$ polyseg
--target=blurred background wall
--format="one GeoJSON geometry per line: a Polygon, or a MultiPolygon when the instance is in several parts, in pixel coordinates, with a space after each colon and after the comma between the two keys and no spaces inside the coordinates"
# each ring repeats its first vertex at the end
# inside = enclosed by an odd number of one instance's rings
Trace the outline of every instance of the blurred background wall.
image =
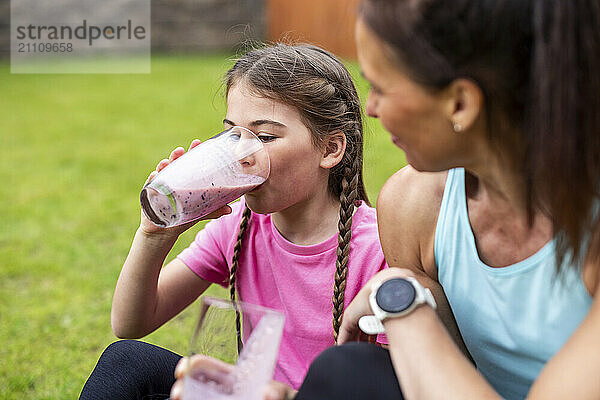
{"type": "Polygon", "coordinates": [[[152,0],[151,5],[152,51],[174,53],[230,50],[247,40],[262,40],[265,36],[265,0],[152,0]]]}
{"type": "Polygon", "coordinates": [[[355,58],[356,54],[354,39],[354,26],[359,0],[266,0],[267,25],[266,29],[269,41],[274,41],[284,37],[305,41],[319,45],[341,57],[348,58],[355,58]]]}
{"type": "MultiPolygon", "coordinates": [[[[283,39],[310,42],[321,46],[342,57],[355,58],[353,30],[358,0],[151,0],[152,24],[152,52],[169,53],[176,53],[230,51],[243,48],[244,44],[254,41],[275,41],[283,39]]],[[[10,54],[10,0],[0,0],[0,58],[8,58],[10,54]]],[[[53,0],[57,7],[65,0],[53,0]]]]}

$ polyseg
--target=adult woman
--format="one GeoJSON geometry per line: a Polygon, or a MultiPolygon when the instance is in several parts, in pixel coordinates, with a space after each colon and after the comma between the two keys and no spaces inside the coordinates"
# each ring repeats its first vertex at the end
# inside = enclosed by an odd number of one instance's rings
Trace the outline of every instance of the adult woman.
{"type": "Polygon", "coordinates": [[[360,317],[374,313],[381,316],[390,345],[391,364],[386,352],[367,345],[340,346],[326,352],[313,364],[297,398],[375,398],[374,390],[383,398],[439,398],[599,398],[600,342],[600,230],[597,210],[600,176],[600,6],[597,1],[460,1],[426,0],[401,1],[365,0],[356,29],[359,58],[365,77],[372,85],[366,113],[381,120],[395,144],[404,150],[410,166],[391,178],[378,199],[378,221],[384,254],[391,268],[374,276],[345,312],[338,343],[356,339],[360,317]],[[379,294],[378,284],[412,276],[434,290],[443,288],[476,368],[457,349],[431,306],[415,307],[412,312],[384,315],[381,301],[369,299],[371,292],[379,294]],[[368,387],[374,376],[393,367],[398,381],[379,388],[368,387]],[[339,366],[344,369],[344,379],[318,379],[339,366]],[[368,367],[359,362],[369,358],[368,367]]]}

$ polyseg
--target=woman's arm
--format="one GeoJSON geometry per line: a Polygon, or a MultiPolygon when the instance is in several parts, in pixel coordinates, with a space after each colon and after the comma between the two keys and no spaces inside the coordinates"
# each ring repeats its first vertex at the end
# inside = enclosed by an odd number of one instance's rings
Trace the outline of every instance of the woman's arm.
{"type": "Polygon", "coordinates": [[[460,350],[433,309],[428,306],[420,306],[405,317],[390,319],[384,322],[386,333],[390,346],[390,354],[396,375],[401,383],[402,390],[406,399],[500,399],[493,389],[460,350]]]}
{"type": "Polygon", "coordinates": [[[379,236],[388,266],[410,269],[424,287],[429,288],[434,296],[437,304],[437,312],[447,329],[462,352],[470,358],[461,336],[447,299],[441,286],[438,281],[434,252],[434,243],[437,218],[440,209],[447,173],[424,173],[418,172],[411,167],[407,166],[392,176],[385,184],[380,193],[377,204],[379,236]]]}
{"type": "MultiPolygon", "coordinates": [[[[389,319],[384,322],[392,363],[406,399],[463,399],[467,398],[486,399],[496,399],[500,398],[470,362],[460,351],[436,313],[429,306],[423,305],[404,317],[389,319]]],[[[600,399],[600,383],[598,376],[600,365],[600,289],[596,289],[595,300],[586,318],[563,347],[547,364],[532,386],[528,399],[600,399]]],[[[374,282],[397,277],[414,276],[411,271],[398,268],[381,272],[374,276],[346,310],[340,331],[340,344],[354,339],[358,330],[357,321],[363,315],[372,314],[368,301],[368,295],[374,282]]]]}
{"type": "MultiPolygon", "coordinates": [[[[392,362],[405,398],[410,400],[421,399],[500,399],[493,389],[477,371],[471,362],[460,350],[435,311],[427,305],[422,305],[406,316],[384,321],[392,362]]],[[[373,284],[397,277],[417,277],[411,270],[399,268],[391,268],[380,272],[371,278],[347,308],[343,318],[338,341],[340,344],[358,339],[359,334],[358,321],[363,315],[373,315],[368,299],[373,284]]]]}
{"type": "MultiPolygon", "coordinates": [[[[600,274],[596,274],[597,280],[594,293],[594,300],[586,318],[558,353],[554,355],[546,365],[531,388],[528,398],[535,399],[600,399],[600,274]]],[[[598,265],[591,267],[598,271],[598,265]]]]}

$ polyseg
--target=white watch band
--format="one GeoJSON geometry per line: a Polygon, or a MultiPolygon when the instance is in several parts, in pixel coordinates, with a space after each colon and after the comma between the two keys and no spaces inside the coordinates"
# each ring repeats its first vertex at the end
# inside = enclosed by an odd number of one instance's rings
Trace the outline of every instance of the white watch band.
{"type": "Polygon", "coordinates": [[[388,318],[401,317],[411,312],[421,304],[428,304],[435,310],[437,306],[435,300],[431,292],[428,288],[424,288],[415,278],[403,278],[411,283],[415,289],[416,293],[415,298],[411,306],[402,312],[396,314],[387,312],[381,309],[377,304],[375,297],[378,289],[383,282],[378,283],[373,285],[369,298],[369,302],[374,315],[368,315],[360,318],[358,324],[360,329],[365,333],[371,335],[384,333],[385,331],[382,321],[388,318]]]}

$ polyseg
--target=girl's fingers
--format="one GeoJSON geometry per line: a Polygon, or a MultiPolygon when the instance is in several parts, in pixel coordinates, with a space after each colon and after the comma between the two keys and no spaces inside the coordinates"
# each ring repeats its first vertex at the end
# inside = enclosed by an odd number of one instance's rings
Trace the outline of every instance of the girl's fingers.
{"type": "Polygon", "coordinates": [[[163,159],[157,164],[156,171],[159,172],[163,169],[168,165],[169,165],[170,161],[167,159],[163,159]]]}
{"type": "Polygon", "coordinates": [[[198,139],[194,139],[191,143],[188,151],[197,146],[202,142],[198,139]]]}
{"type": "Polygon", "coordinates": [[[230,214],[232,211],[231,207],[227,205],[226,205],[204,217],[202,218],[205,219],[216,219],[224,215],[230,214]]]}
{"type": "Polygon", "coordinates": [[[172,400],[177,400],[181,399],[183,388],[183,380],[188,369],[193,370],[197,369],[202,370],[207,377],[218,383],[230,378],[230,374],[235,367],[235,366],[205,355],[198,354],[191,357],[184,357],[180,359],[175,369],[175,374],[176,381],[171,390],[170,396],[172,400]]]}
{"type": "Polygon", "coordinates": [[[211,369],[215,371],[227,373],[231,372],[233,370],[234,366],[215,358],[200,354],[198,354],[191,357],[185,357],[181,358],[176,366],[174,375],[176,379],[183,378],[188,369],[200,368],[207,369],[211,369]]]}
{"type": "Polygon", "coordinates": [[[169,157],[169,162],[171,162],[178,158],[185,153],[185,149],[182,147],[178,147],[172,151],[169,157]]]}
{"type": "Polygon", "coordinates": [[[153,170],[149,175],[145,183],[144,182],[144,186],[153,180],[154,178],[158,173],[156,170],[153,170]]]}
{"type": "MultiPolygon", "coordinates": [[[[185,149],[182,147],[178,147],[172,151],[168,159],[164,159],[162,160],[157,164],[156,171],[159,172],[172,162],[183,155],[185,153],[185,149]]],[[[196,146],[201,143],[198,139],[196,139],[190,144],[190,149],[196,146]]]]}
{"type": "Polygon", "coordinates": [[[294,395],[294,391],[288,386],[280,382],[272,380],[265,388],[263,399],[266,400],[280,400],[291,399],[294,395]]]}
{"type": "Polygon", "coordinates": [[[201,368],[207,370],[212,370],[216,372],[227,373],[231,372],[235,366],[215,358],[200,354],[198,354],[191,357],[189,361],[190,363],[190,369],[201,368]]]}
{"type": "Polygon", "coordinates": [[[182,393],[183,389],[183,380],[177,380],[171,388],[170,397],[171,400],[180,400],[181,398],[182,393]]]}
{"type": "Polygon", "coordinates": [[[178,379],[182,378],[186,372],[187,366],[189,359],[188,357],[184,357],[179,360],[179,361],[176,367],[175,372],[175,378],[178,379]]]}

